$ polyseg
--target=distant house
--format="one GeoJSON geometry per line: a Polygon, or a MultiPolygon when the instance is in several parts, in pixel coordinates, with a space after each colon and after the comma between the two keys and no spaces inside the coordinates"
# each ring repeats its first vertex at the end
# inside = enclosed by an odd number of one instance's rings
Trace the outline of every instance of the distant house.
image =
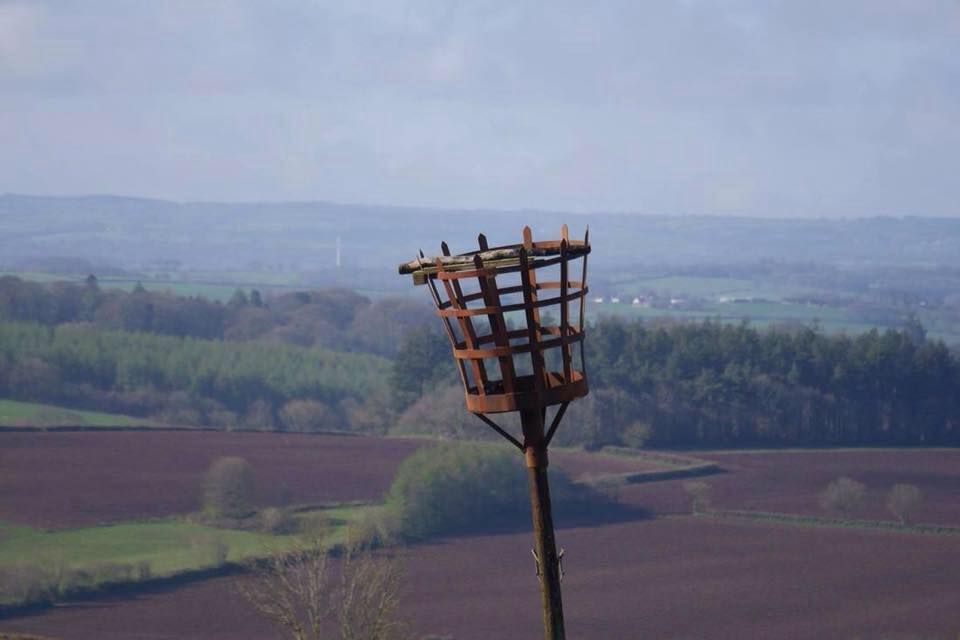
{"type": "Polygon", "coordinates": [[[613,304],[619,304],[620,302],[620,298],[618,297],[612,297],[610,301],[613,304]]]}
{"type": "Polygon", "coordinates": [[[604,298],[602,297],[595,297],[594,299],[593,297],[593,302],[597,304],[603,304],[604,302],[604,298]]]}

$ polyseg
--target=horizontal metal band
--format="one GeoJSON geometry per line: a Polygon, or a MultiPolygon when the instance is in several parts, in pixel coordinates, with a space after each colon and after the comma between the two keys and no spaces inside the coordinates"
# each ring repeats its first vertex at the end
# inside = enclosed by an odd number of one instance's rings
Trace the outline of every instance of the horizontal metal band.
{"type": "Polygon", "coordinates": [[[585,374],[579,370],[571,370],[571,381],[566,381],[559,372],[550,372],[546,377],[546,384],[542,391],[536,391],[532,376],[521,376],[516,379],[516,390],[511,393],[504,393],[498,386],[482,396],[475,387],[470,387],[464,395],[468,411],[476,413],[499,413],[527,409],[536,409],[572,401],[588,394],[589,389],[585,374]]]}
{"type": "MultiPolygon", "coordinates": [[[[470,256],[487,251],[500,251],[518,248],[524,246],[521,244],[510,244],[491,247],[485,249],[466,252],[459,255],[470,256]]],[[[532,243],[533,249],[554,249],[559,250],[562,240],[546,240],[544,241],[536,241],[532,243]]],[[[569,249],[575,252],[582,252],[588,245],[583,240],[575,239],[568,239],[566,242],[569,249]]]]}
{"type": "MultiPolygon", "coordinates": [[[[497,288],[496,292],[498,296],[502,296],[515,294],[523,292],[523,285],[508,286],[510,287],[497,288]]],[[[561,283],[557,281],[536,282],[536,290],[561,289],[561,283]]],[[[477,292],[461,296],[461,300],[466,303],[485,298],[483,292],[477,292]]],[[[570,289],[582,289],[582,281],[576,281],[572,280],[567,282],[570,289]]],[[[449,308],[453,304],[453,300],[442,300],[438,308],[443,309],[449,308]]]]}
{"type": "Polygon", "coordinates": [[[526,266],[512,263],[508,265],[494,266],[480,270],[475,269],[467,270],[442,270],[435,267],[425,267],[422,272],[429,278],[438,278],[444,280],[454,280],[467,278],[486,277],[532,269],[538,269],[555,265],[563,261],[570,261],[582,258],[587,254],[580,253],[571,255],[559,256],[552,256],[545,258],[536,258],[528,255],[528,261],[526,266]]]}
{"type": "Polygon", "coordinates": [[[576,343],[583,339],[584,333],[579,332],[566,336],[562,336],[534,343],[527,342],[523,344],[472,349],[465,348],[461,349],[454,349],[453,354],[455,358],[463,360],[477,360],[487,358],[496,358],[531,352],[535,349],[542,351],[568,344],[576,343]]]}
{"type": "MultiPolygon", "coordinates": [[[[537,290],[558,289],[562,288],[562,282],[558,281],[548,281],[546,282],[537,282],[537,290]]],[[[583,282],[576,280],[568,280],[567,286],[571,289],[583,289],[583,282]]]]}
{"type": "Polygon", "coordinates": [[[530,302],[517,303],[492,307],[479,307],[471,309],[452,308],[438,309],[437,314],[442,317],[454,317],[459,318],[486,315],[493,315],[533,308],[540,308],[580,299],[586,294],[586,290],[579,289],[562,296],[540,299],[530,302]]]}
{"type": "MultiPolygon", "coordinates": [[[[560,336],[560,326],[540,325],[539,330],[539,336],[549,335],[560,336]]],[[[512,340],[520,338],[527,339],[529,336],[529,331],[525,328],[511,330],[506,333],[507,338],[512,340]]],[[[476,343],[479,345],[495,342],[496,338],[496,334],[487,334],[477,338],[476,343]]],[[[572,336],[581,332],[576,327],[568,326],[568,336],[572,336]]],[[[457,348],[466,348],[466,343],[459,343],[457,348]]]]}

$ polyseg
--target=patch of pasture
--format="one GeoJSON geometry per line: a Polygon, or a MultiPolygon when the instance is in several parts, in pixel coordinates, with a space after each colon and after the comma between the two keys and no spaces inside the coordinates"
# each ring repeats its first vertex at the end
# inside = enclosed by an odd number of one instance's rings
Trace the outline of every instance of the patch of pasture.
{"type": "Polygon", "coordinates": [[[152,422],[145,419],[125,415],[72,409],[52,405],[9,400],[0,400],[0,430],[4,427],[35,427],[39,428],[61,426],[98,427],[109,426],[151,426],[152,422]]]}

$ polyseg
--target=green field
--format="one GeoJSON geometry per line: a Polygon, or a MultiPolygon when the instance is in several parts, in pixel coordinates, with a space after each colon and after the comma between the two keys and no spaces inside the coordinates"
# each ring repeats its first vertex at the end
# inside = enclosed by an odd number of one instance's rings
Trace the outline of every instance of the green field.
{"type": "Polygon", "coordinates": [[[818,292],[815,288],[789,285],[781,285],[768,282],[739,278],[699,276],[635,276],[628,273],[610,279],[610,287],[624,298],[642,295],[650,292],[667,293],[678,296],[690,296],[700,298],[711,298],[728,297],[779,300],[787,297],[818,292]]]}
{"type": "MultiPolygon", "coordinates": [[[[327,547],[345,543],[351,526],[383,509],[377,505],[353,505],[311,510],[294,516],[301,534],[270,534],[256,531],[218,528],[181,518],[170,518],[152,521],[122,523],[65,530],[50,531],[0,522],[0,573],[22,567],[35,567],[53,580],[73,580],[75,586],[94,586],[106,582],[129,582],[172,575],[265,557],[321,540],[327,547]]],[[[16,602],[17,598],[0,591],[0,600],[16,602]]]]}
{"type": "Polygon", "coordinates": [[[697,309],[669,308],[656,308],[633,305],[628,302],[617,304],[587,302],[587,318],[592,321],[603,315],[621,316],[627,318],[659,319],[668,318],[694,320],[704,320],[708,319],[735,323],[747,320],[752,326],[765,327],[774,325],[797,324],[810,325],[817,322],[823,330],[831,333],[844,332],[855,334],[884,326],[860,322],[850,318],[845,309],[774,302],[708,303],[697,309]]]}
{"type": "MultiPolygon", "coordinates": [[[[105,289],[120,289],[128,292],[133,290],[139,282],[145,289],[155,292],[166,292],[185,297],[202,297],[216,301],[227,302],[238,288],[245,290],[258,289],[262,292],[269,290],[295,290],[297,278],[291,274],[277,273],[237,272],[226,271],[213,273],[191,273],[189,279],[175,279],[146,277],[142,279],[125,277],[103,276],[98,278],[98,284],[105,289]]],[[[79,283],[83,282],[89,274],[57,274],[37,272],[0,272],[0,276],[8,275],[35,282],[49,283],[61,281],[79,283]]]]}
{"type": "MultiPolygon", "coordinates": [[[[197,283],[182,281],[147,280],[140,283],[147,290],[153,292],[165,292],[184,297],[202,297],[210,300],[224,302],[228,301],[235,291],[239,288],[245,289],[252,288],[246,285],[197,283]]],[[[135,288],[138,281],[125,279],[109,279],[105,278],[100,280],[100,287],[122,289],[129,292],[135,288]]],[[[252,285],[256,289],[259,285],[252,285]]]]}
{"type": "Polygon", "coordinates": [[[754,295],[755,286],[752,281],[744,279],[700,277],[686,276],[638,277],[627,274],[611,279],[611,285],[626,296],[641,295],[647,291],[670,292],[676,294],[703,297],[724,295],[747,296],[754,295]]]}
{"type": "Polygon", "coordinates": [[[16,277],[28,281],[48,283],[62,281],[81,281],[83,278],[79,276],[65,276],[57,274],[42,272],[32,272],[0,271],[0,277],[9,276],[16,277]]]}
{"type": "Polygon", "coordinates": [[[150,420],[123,415],[71,409],[50,405],[0,399],[0,427],[35,427],[39,428],[59,426],[79,426],[92,427],[115,426],[150,426],[154,424],[150,420]]]}
{"type": "Polygon", "coordinates": [[[135,564],[148,562],[153,576],[161,576],[218,564],[218,555],[224,553],[227,561],[238,561],[264,554],[264,549],[271,548],[282,550],[291,546],[296,540],[291,536],[279,536],[243,531],[220,529],[178,520],[164,520],[155,522],[118,524],[59,531],[46,531],[13,525],[0,528],[0,566],[21,563],[30,563],[50,568],[62,565],[75,569],[93,569],[105,563],[135,564]]]}

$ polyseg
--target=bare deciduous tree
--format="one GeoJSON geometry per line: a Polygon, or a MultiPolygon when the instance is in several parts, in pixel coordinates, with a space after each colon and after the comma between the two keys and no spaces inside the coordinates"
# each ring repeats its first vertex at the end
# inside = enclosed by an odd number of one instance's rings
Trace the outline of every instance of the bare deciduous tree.
{"type": "Polygon", "coordinates": [[[395,560],[365,551],[346,555],[343,562],[336,611],[341,640],[389,640],[401,637],[404,633],[403,626],[398,617],[399,609],[399,595],[401,575],[395,560]]]}
{"type": "Polygon", "coordinates": [[[899,519],[901,525],[905,525],[909,523],[910,517],[922,499],[922,494],[919,488],[911,484],[895,484],[889,492],[887,500],[887,507],[892,514],[899,519]]]}
{"type": "Polygon", "coordinates": [[[404,637],[404,626],[399,617],[399,597],[401,574],[396,559],[367,550],[347,551],[339,563],[329,563],[327,550],[319,543],[312,543],[294,551],[275,555],[265,562],[255,566],[250,579],[239,584],[238,590],[256,612],[285,631],[292,640],[321,640],[328,637],[343,640],[397,640],[404,637]],[[338,564],[339,576],[331,575],[330,566],[338,564]]]}
{"type": "Polygon", "coordinates": [[[696,514],[706,511],[709,505],[711,487],[707,482],[701,481],[689,481],[683,484],[685,490],[691,497],[691,513],[696,514]]]}
{"type": "Polygon", "coordinates": [[[820,496],[820,504],[824,509],[839,513],[842,517],[846,518],[862,504],[866,490],[865,485],[848,477],[842,477],[830,482],[820,496]]]}
{"type": "Polygon", "coordinates": [[[217,459],[211,464],[204,481],[204,507],[208,514],[215,517],[240,518],[247,516],[253,511],[253,499],[254,483],[252,467],[241,457],[223,457],[217,459]]]}
{"type": "Polygon", "coordinates": [[[250,579],[237,585],[241,594],[259,615],[286,631],[293,640],[319,640],[329,607],[329,594],[326,551],[317,544],[287,553],[273,555],[264,564],[256,566],[250,579]]]}

